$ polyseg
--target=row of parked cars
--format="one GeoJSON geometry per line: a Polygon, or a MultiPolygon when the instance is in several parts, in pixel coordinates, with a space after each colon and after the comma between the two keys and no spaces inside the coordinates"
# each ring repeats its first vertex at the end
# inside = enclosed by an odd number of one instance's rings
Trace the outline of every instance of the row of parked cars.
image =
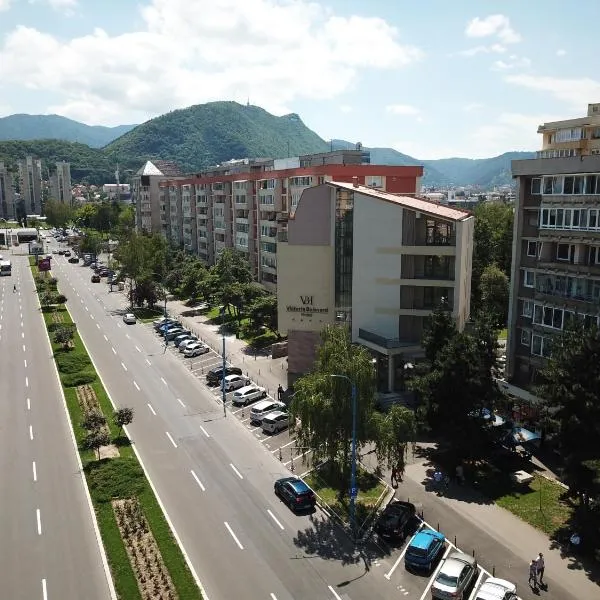
{"type": "MultiPolygon", "coordinates": [[[[250,411],[250,420],[252,424],[260,425],[265,433],[275,434],[289,426],[289,416],[284,403],[268,399],[265,388],[254,384],[245,376],[240,368],[229,365],[216,367],[208,371],[206,375],[206,382],[210,387],[222,386],[226,393],[234,392],[231,398],[233,406],[244,406],[253,405],[250,411]]],[[[193,357],[207,353],[211,350],[205,345],[191,332],[175,319],[163,317],[152,322],[156,331],[167,343],[172,341],[175,347],[186,357],[193,357]]]]}
{"type": "MultiPolygon", "coordinates": [[[[475,557],[464,553],[456,549],[448,554],[442,564],[431,587],[432,598],[439,600],[462,600],[469,597],[468,591],[478,578],[478,565],[475,557]]],[[[431,571],[435,563],[444,552],[446,541],[444,534],[427,527],[421,527],[410,540],[405,553],[405,569],[410,570],[418,570],[431,571]]],[[[416,517],[415,505],[394,499],[379,516],[374,528],[378,535],[389,541],[403,541],[415,523],[416,517]]],[[[478,588],[473,600],[518,600],[515,584],[497,577],[490,577],[478,588]]]]}

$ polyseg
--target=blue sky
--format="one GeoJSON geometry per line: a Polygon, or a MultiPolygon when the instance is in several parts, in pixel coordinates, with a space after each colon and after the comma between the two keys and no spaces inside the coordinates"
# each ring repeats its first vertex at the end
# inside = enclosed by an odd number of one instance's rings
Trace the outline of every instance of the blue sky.
{"type": "Polygon", "coordinates": [[[535,129],[544,121],[583,116],[589,102],[600,102],[600,73],[597,62],[600,3],[596,0],[477,0],[424,0],[416,3],[399,0],[17,0],[0,0],[0,116],[20,112],[37,114],[56,113],[91,124],[111,125],[140,122],[173,109],[213,100],[249,101],[276,114],[298,113],[305,123],[325,139],[340,138],[370,146],[389,146],[423,160],[455,156],[490,157],[511,150],[535,150],[541,145],[535,129]]]}

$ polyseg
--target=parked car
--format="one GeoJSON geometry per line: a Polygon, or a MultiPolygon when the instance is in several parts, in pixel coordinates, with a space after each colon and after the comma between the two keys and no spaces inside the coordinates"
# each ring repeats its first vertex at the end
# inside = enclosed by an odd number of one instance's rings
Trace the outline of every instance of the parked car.
{"type": "Polygon", "coordinates": [[[100,283],[101,279],[100,278],[97,274],[95,274],[91,276],[91,282],[94,283],[100,283]]]}
{"type": "Polygon", "coordinates": [[[383,538],[393,540],[403,540],[406,536],[407,529],[416,514],[415,506],[411,503],[397,500],[395,500],[388,504],[378,518],[374,528],[377,533],[383,538]]]}
{"type": "Polygon", "coordinates": [[[224,380],[224,388],[226,392],[230,392],[235,390],[246,386],[250,384],[250,380],[246,377],[240,374],[232,374],[226,376],[224,380]]]}
{"type": "Polygon", "coordinates": [[[232,400],[232,405],[247,405],[257,400],[265,398],[267,394],[265,388],[254,385],[248,385],[235,391],[232,400]]]}
{"type": "Polygon", "coordinates": [[[126,313],[123,317],[123,322],[127,324],[135,324],[136,322],[136,316],[132,313],[126,313]]]}
{"type": "Polygon", "coordinates": [[[209,352],[209,348],[202,344],[197,342],[194,343],[187,346],[183,353],[185,357],[193,357],[201,355],[209,352]]]}
{"type": "Polygon", "coordinates": [[[284,403],[272,400],[263,400],[253,406],[250,412],[250,422],[252,423],[261,424],[264,417],[270,413],[276,411],[285,411],[286,408],[284,403]]]}
{"type": "Polygon", "coordinates": [[[164,336],[166,331],[173,328],[178,327],[182,329],[177,321],[168,321],[161,325],[157,328],[157,333],[160,335],[164,336]]]}
{"type": "Polygon", "coordinates": [[[58,249],[58,254],[60,255],[64,255],[65,253],[66,252],[62,249],[60,249],[59,251],[58,249]]]}
{"type": "Polygon", "coordinates": [[[478,573],[478,567],[476,559],[471,555],[455,550],[448,555],[443,562],[433,583],[431,588],[432,598],[442,600],[463,600],[469,597],[466,591],[472,583],[476,580],[478,573]]]}
{"type": "Polygon", "coordinates": [[[275,434],[285,429],[289,426],[290,415],[286,412],[278,410],[269,413],[262,418],[261,426],[264,433],[275,434]]]}
{"type": "MultiPolygon", "coordinates": [[[[212,369],[207,373],[206,378],[208,385],[214,386],[219,384],[223,376],[223,367],[217,367],[212,369]]],[[[232,366],[226,366],[225,369],[225,376],[234,374],[239,375],[243,374],[240,368],[232,366]]]]}
{"type": "Polygon", "coordinates": [[[179,345],[183,342],[187,340],[192,340],[197,341],[197,337],[190,333],[184,333],[178,336],[173,340],[175,347],[179,347],[179,345]]]}
{"type": "Polygon", "coordinates": [[[480,587],[475,596],[474,600],[519,600],[516,591],[516,585],[506,580],[493,577],[489,577],[480,587]]]}
{"type": "Polygon", "coordinates": [[[445,536],[441,533],[427,528],[421,530],[414,535],[407,548],[405,555],[405,567],[422,569],[430,571],[433,564],[443,550],[445,543],[445,536]]]}
{"type": "Polygon", "coordinates": [[[181,334],[186,333],[182,328],[176,327],[171,329],[167,329],[166,333],[165,334],[165,339],[168,341],[172,341],[176,337],[181,334]]]}
{"type": "Polygon", "coordinates": [[[68,262],[74,264],[78,264],[79,262],[79,258],[74,256],[73,256],[68,259],[68,262]]]}
{"type": "Polygon", "coordinates": [[[170,325],[171,326],[175,325],[179,325],[178,321],[175,320],[170,318],[165,318],[163,317],[153,322],[153,325],[156,331],[160,330],[166,326],[170,325]]]}
{"type": "Polygon", "coordinates": [[[64,253],[65,258],[66,257],[70,257],[71,256],[71,252],[68,250],[67,249],[64,253]]]}
{"type": "Polygon", "coordinates": [[[195,336],[191,336],[191,337],[180,342],[178,346],[179,351],[182,353],[186,350],[189,345],[195,344],[198,340],[195,336]]]}
{"type": "Polygon", "coordinates": [[[313,491],[307,485],[304,481],[296,477],[285,477],[276,481],[274,485],[274,493],[294,512],[301,510],[313,509],[316,503],[316,497],[313,491]]]}

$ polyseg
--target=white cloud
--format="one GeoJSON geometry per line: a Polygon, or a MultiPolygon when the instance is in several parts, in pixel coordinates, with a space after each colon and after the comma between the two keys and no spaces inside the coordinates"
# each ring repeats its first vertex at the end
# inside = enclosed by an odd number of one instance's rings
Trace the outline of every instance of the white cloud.
{"type": "Polygon", "coordinates": [[[561,57],[565,56],[567,54],[566,50],[562,49],[558,49],[556,52],[556,56],[561,57]]]}
{"type": "Polygon", "coordinates": [[[342,17],[315,3],[304,0],[221,0],[217,2],[210,0],[148,0],[141,9],[142,29],[113,37],[101,30],[65,41],[32,28],[20,26],[5,36],[0,52],[0,82],[60,94],[61,101],[47,110],[90,123],[112,124],[137,121],[177,108],[208,101],[228,99],[257,104],[277,114],[289,112],[291,102],[298,98],[332,99],[347,91],[364,70],[399,69],[423,57],[421,49],[400,43],[398,31],[383,19],[356,16],[342,17]],[[25,71],[28,75],[24,84],[22,75],[25,71]]]}
{"type": "Polygon", "coordinates": [[[476,17],[469,22],[465,31],[466,37],[478,38],[496,36],[502,42],[506,44],[518,43],[522,37],[512,28],[509,18],[504,15],[499,14],[495,14],[482,18],[476,17]]]}
{"type": "Polygon", "coordinates": [[[10,8],[11,0],[0,0],[0,12],[5,11],[6,11],[10,8]]]}
{"type": "Polygon", "coordinates": [[[519,75],[510,75],[505,77],[505,81],[517,85],[533,90],[547,93],[581,111],[585,110],[588,102],[593,102],[595,98],[600,97],[600,82],[589,78],[571,79],[564,79],[546,76],[538,76],[521,74],[519,75]]]}
{"type": "Polygon", "coordinates": [[[458,54],[463,56],[470,57],[480,54],[485,53],[506,53],[506,48],[500,44],[493,44],[490,46],[482,46],[482,45],[474,47],[458,52],[458,54]]]}
{"type": "Polygon", "coordinates": [[[492,66],[492,69],[500,71],[505,70],[515,69],[522,68],[528,68],[531,64],[531,60],[526,57],[520,57],[516,55],[510,55],[506,61],[500,60],[495,61],[492,66]]]}
{"type": "Polygon", "coordinates": [[[484,104],[476,102],[472,102],[464,106],[463,109],[466,112],[472,112],[484,108],[484,104]]]}
{"type": "Polygon", "coordinates": [[[420,109],[410,105],[396,104],[385,106],[386,112],[396,115],[401,115],[406,116],[417,115],[420,113],[420,109]]]}
{"type": "Polygon", "coordinates": [[[339,107],[341,112],[347,114],[353,112],[353,107],[349,105],[342,105],[339,107]]]}

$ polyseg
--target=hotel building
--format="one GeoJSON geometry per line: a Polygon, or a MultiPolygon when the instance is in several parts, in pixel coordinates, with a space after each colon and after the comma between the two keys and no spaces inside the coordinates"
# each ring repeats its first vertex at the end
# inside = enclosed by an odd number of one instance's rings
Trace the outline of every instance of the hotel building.
{"type": "Polygon", "coordinates": [[[419,166],[385,166],[368,164],[369,154],[360,150],[344,150],[282,159],[246,159],[229,161],[187,178],[163,180],[158,184],[158,212],[152,208],[152,231],[157,231],[155,217],[160,218],[160,231],[174,244],[198,256],[208,265],[213,264],[219,252],[224,248],[235,248],[246,254],[256,280],[274,294],[277,290],[279,244],[287,239],[288,220],[292,219],[304,191],[332,180],[351,183],[354,178],[370,189],[413,195],[419,190],[423,168],[419,166]]]}
{"type": "Polygon", "coordinates": [[[471,274],[474,217],[467,212],[399,193],[386,192],[371,185],[362,185],[356,176],[353,182],[330,181],[304,190],[294,213],[289,218],[285,240],[279,242],[277,253],[278,328],[288,338],[288,376],[290,385],[312,367],[321,332],[326,325],[344,324],[350,327],[352,341],[368,347],[376,359],[379,392],[402,391],[404,367],[407,361],[422,354],[421,341],[427,317],[445,301],[452,312],[459,330],[463,329],[470,312],[471,274]]]}
{"type": "Polygon", "coordinates": [[[535,159],[512,161],[512,173],[519,183],[515,210],[512,269],[507,348],[507,380],[518,388],[529,388],[537,383],[539,370],[543,368],[549,355],[551,338],[562,331],[570,319],[579,318],[586,325],[598,324],[600,315],[600,104],[589,104],[587,117],[543,124],[537,131],[543,135],[543,144],[535,159]]]}

